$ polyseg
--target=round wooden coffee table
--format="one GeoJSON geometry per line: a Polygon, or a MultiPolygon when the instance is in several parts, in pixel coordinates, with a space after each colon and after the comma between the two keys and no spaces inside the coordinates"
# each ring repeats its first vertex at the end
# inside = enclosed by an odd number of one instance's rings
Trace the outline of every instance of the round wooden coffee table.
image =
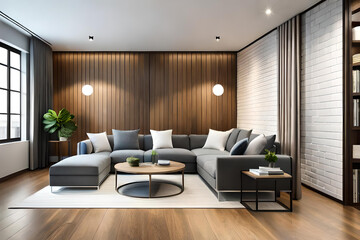
{"type": "Polygon", "coordinates": [[[126,162],[122,163],[118,163],[114,166],[115,170],[115,190],[119,193],[123,195],[134,197],[145,198],[154,198],[167,197],[174,196],[180,194],[184,191],[184,174],[185,164],[177,162],[170,161],[170,165],[163,166],[159,165],[155,165],[150,163],[140,163],[140,167],[132,167],[126,162]],[[128,183],[118,186],[117,179],[118,172],[143,175],[149,175],[149,181],[140,181],[128,183]],[[175,173],[178,172],[182,172],[182,185],[177,184],[173,182],[164,180],[152,180],[152,175],[164,174],[169,173],[175,173]]]}

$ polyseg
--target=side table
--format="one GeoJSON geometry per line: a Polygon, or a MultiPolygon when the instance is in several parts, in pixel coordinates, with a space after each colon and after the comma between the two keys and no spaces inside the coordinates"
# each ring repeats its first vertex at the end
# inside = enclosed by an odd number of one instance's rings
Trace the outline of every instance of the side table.
{"type": "Polygon", "coordinates": [[[53,143],[57,145],[57,150],[58,162],[61,161],[61,156],[65,156],[61,154],[61,143],[67,143],[68,147],[68,156],[72,155],[71,154],[71,141],[69,140],[64,141],[54,140],[50,140],[49,143],[53,143]]]}
{"type": "Polygon", "coordinates": [[[240,203],[242,204],[248,209],[255,211],[273,211],[288,212],[292,212],[292,176],[286,173],[282,175],[257,175],[248,171],[241,171],[241,176],[240,203]],[[274,183],[274,200],[272,201],[261,201],[262,203],[265,202],[274,202],[283,207],[284,210],[264,209],[259,209],[259,189],[259,182],[262,181],[269,181],[274,183]],[[243,201],[243,187],[242,185],[243,181],[243,177],[247,177],[255,181],[255,191],[256,195],[255,197],[255,201],[243,201]],[[290,202],[290,207],[287,206],[281,202],[277,200],[276,193],[277,189],[278,190],[282,192],[286,192],[289,194],[290,202]],[[277,181],[279,180],[284,180],[289,181],[290,187],[290,189],[281,189],[277,188],[277,181]],[[246,204],[250,202],[255,202],[255,208],[252,207],[248,204],[246,204]]]}

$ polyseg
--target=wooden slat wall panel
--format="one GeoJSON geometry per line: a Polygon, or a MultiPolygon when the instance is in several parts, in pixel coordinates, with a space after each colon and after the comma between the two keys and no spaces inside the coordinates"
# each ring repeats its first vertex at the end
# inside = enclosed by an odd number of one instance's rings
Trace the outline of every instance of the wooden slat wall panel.
{"type": "Polygon", "coordinates": [[[171,128],[175,134],[206,134],[210,128],[221,130],[227,130],[236,126],[236,53],[124,53],[120,52],[106,53],[99,52],[89,53],[72,53],[54,52],[54,107],[57,112],[62,108],[66,108],[75,115],[75,120],[78,125],[78,129],[72,138],[72,153],[76,154],[76,142],[87,138],[86,132],[103,132],[112,133],[112,128],[121,129],[135,129],[139,128],[141,133],[148,134],[150,129],[162,130],[171,128]],[[217,98],[212,92],[212,87],[217,83],[222,84],[225,90],[224,95],[217,98]],[[81,94],[81,87],[86,84],[91,84],[94,89],[94,94],[88,97],[81,94]]]}
{"type": "Polygon", "coordinates": [[[149,127],[149,54],[127,53],[60,53],[54,52],[54,109],[58,112],[61,108],[65,108],[75,115],[75,120],[79,128],[72,137],[72,154],[76,154],[76,142],[87,138],[86,132],[101,132],[105,131],[110,135],[112,132],[112,128],[123,129],[140,129],[142,133],[149,133],[149,127]],[[94,89],[94,93],[88,97],[84,96],[81,92],[81,87],[86,84],[91,84],[94,89]]]}
{"type": "Polygon", "coordinates": [[[236,55],[231,53],[150,53],[150,83],[151,87],[150,92],[150,128],[159,130],[172,129],[175,134],[204,134],[208,133],[209,128],[220,130],[227,130],[236,126],[236,97],[235,93],[236,89],[236,55]],[[225,90],[224,95],[220,97],[216,97],[212,92],[212,87],[217,83],[222,84],[225,90]]]}

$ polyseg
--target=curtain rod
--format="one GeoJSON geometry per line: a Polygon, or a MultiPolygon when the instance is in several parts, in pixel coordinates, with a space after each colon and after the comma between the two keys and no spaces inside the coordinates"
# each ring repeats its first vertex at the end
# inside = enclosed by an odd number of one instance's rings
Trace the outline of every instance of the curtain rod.
{"type": "Polygon", "coordinates": [[[52,44],[44,39],[21,24],[7,15],[1,11],[0,12],[0,16],[23,30],[28,33],[32,36],[37,38],[43,42],[50,46],[52,46],[52,44]]]}

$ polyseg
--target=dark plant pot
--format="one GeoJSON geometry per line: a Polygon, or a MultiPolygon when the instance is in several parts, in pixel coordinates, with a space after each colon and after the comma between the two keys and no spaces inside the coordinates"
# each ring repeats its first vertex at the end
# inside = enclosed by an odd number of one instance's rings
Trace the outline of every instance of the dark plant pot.
{"type": "Polygon", "coordinates": [[[269,166],[267,167],[274,168],[275,166],[275,162],[269,162],[269,166]]]}
{"type": "Polygon", "coordinates": [[[153,155],[151,156],[152,164],[157,164],[159,159],[159,155],[153,155]]]}

